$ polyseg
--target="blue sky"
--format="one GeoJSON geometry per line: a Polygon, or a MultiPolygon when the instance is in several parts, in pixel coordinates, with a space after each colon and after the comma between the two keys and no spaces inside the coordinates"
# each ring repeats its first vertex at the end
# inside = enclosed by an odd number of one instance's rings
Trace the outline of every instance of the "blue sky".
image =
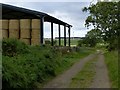
{"type": "MultiPolygon", "coordinates": [[[[12,5],[26,8],[34,10],[43,12],[55,17],[59,19],[72,25],[73,27],[71,29],[71,36],[78,37],[84,37],[88,30],[89,31],[92,27],[89,29],[86,28],[84,24],[85,24],[85,20],[86,18],[89,14],[90,13],[82,12],[82,8],[90,5],[90,1],[86,0],[83,1],[85,2],[66,2],[68,1],[64,2],[34,2],[36,1],[32,2],[20,2],[14,1],[14,2],[9,0],[9,2],[6,1],[8,0],[4,0],[3,4],[4,3],[10,4],[12,5]]],[[[45,23],[44,26],[44,36],[45,38],[49,38],[51,37],[50,34],[50,23],[45,23]]],[[[56,24],[54,24],[54,37],[58,37],[58,25],[56,24]]],[[[60,36],[63,36],[64,35],[63,30],[63,26],[61,26],[61,31],[62,35],[60,36]]]]}

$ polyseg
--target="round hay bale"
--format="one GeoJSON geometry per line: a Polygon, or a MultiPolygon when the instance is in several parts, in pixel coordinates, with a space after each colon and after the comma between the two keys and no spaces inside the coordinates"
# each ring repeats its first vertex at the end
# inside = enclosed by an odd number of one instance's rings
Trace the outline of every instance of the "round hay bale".
{"type": "Polygon", "coordinates": [[[2,36],[3,40],[4,38],[8,38],[8,30],[6,29],[4,30],[0,30],[0,32],[2,32],[1,38],[2,36]]]}
{"type": "Polygon", "coordinates": [[[30,29],[22,29],[20,30],[20,34],[21,36],[19,37],[24,38],[30,38],[31,37],[30,34],[30,29]]]}
{"type": "Polygon", "coordinates": [[[2,39],[2,30],[0,28],[0,42],[2,39]]]}
{"type": "Polygon", "coordinates": [[[30,19],[21,19],[20,22],[20,28],[23,29],[30,29],[30,19]]]}
{"type": "Polygon", "coordinates": [[[33,39],[36,38],[40,38],[40,30],[38,29],[32,29],[32,31],[31,35],[33,39]]]}
{"type": "Polygon", "coordinates": [[[9,24],[8,20],[0,20],[0,26],[1,24],[0,28],[3,29],[9,29],[9,24]],[[1,28],[1,26],[2,26],[2,27],[1,28]]]}
{"type": "Polygon", "coordinates": [[[19,29],[9,29],[9,37],[12,38],[19,38],[19,29]]]}
{"type": "Polygon", "coordinates": [[[40,31],[40,19],[32,19],[32,29],[39,29],[40,31]]]}
{"type": "Polygon", "coordinates": [[[19,29],[19,20],[11,19],[9,21],[9,29],[19,29]]]}
{"type": "Polygon", "coordinates": [[[31,45],[40,45],[40,39],[38,38],[34,39],[31,39],[31,45]]]}
{"type": "Polygon", "coordinates": [[[0,20],[0,31],[2,28],[2,20],[0,20]]]}
{"type": "Polygon", "coordinates": [[[30,45],[30,38],[21,38],[20,41],[21,41],[29,45],[30,45]]]}

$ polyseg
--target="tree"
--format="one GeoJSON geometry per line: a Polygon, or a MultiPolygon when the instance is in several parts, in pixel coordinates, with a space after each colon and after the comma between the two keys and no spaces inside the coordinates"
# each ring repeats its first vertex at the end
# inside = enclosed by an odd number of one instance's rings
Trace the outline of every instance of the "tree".
{"type": "Polygon", "coordinates": [[[86,36],[85,37],[86,40],[85,40],[87,44],[91,47],[97,46],[96,45],[96,44],[102,41],[101,34],[102,33],[101,30],[97,29],[92,29],[91,31],[87,32],[86,36]]]}
{"type": "Polygon", "coordinates": [[[91,46],[93,47],[96,46],[96,44],[102,41],[101,34],[102,33],[101,30],[97,29],[93,29],[86,34],[86,38],[88,39],[87,42],[89,40],[90,47],[91,46]]]}
{"type": "Polygon", "coordinates": [[[100,42],[102,38],[101,35],[102,34],[101,30],[97,29],[94,29],[90,30],[88,33],[87,31],[86,37],[93,38],[96,40],[98,41],[96,42],[100,42]]]}
{"type": "Polygon", "coordinates": [[[85,12],[90,12],[90,16],[87,17],[85,26],[88,27],[92,25],[94,26],[94,29],[98,29],[101,30],[102,34],[101,34],[104,40],[108,43],[109,43],[109,47],[116,48],[116,45],[118,45],[117,40],[118,42],[119,32],[120,34],[119,28],[120,28],[118,24],[119,20],[118,21],[119,17],[119,8],[118,10],[120,3],[120,2],[98,2],[95,6],[94,4],[88,7],[86,7],[82,10],[85,12]]]}
{"type": "Polygon", "coordinates": [[[85,46],[95,47],[97,43],[102,42],[101,32],[102,34],[101,30],[97,29],[92,29],[91,31],[87,32],[86,37],[85,35],[85,39],[84,37],[83,39],[78,41],[78,46],[82,46],[82,44],[87,45],[85,46]]]}

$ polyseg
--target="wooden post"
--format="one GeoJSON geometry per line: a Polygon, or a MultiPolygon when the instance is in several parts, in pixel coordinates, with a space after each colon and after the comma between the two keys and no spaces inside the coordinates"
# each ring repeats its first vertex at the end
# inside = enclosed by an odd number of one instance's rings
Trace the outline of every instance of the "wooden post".
{"type": "Polygon", "coordinates": [[[70,48],[70,25],[68,28],[69,39],[68,42],[70,48]]]}
{"type": "Polygon", "coordinates": [[[51,44],[53,47],[53,23],[51,21],[51,44]]]}
{"type": "Polygon", "coordinates": [[[40,31],[40,43],[43,44],[43,36],[44,26],[43,28],[44,24],[44,20],[43,16],[40,20],[40,28],[41,26],[40,31]]]}
{"type": "Polygon", "coordinates": [[[59,35],[59,46],[61,46],[61,41],[60,34],[61,36],[60,29],[60,24],[58,25],[59,35]]]}
{"type": "Polygon", "coordinates": [[[64,26],[64,46],[66,46],[66,26],[64,26]]]}

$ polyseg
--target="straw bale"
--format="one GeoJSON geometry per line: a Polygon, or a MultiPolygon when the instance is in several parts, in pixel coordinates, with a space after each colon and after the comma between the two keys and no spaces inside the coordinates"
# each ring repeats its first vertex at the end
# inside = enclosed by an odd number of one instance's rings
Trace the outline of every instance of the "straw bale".
{"type": "Polygon", "coordinates": [[[30,29],[30,19],[21,19],[20,22],[20,28],[23,29],[30,29]]]}
{"type": "Polygon", "coordinates": [[[0,28],[0,42],[2,39],[2,30],[0,28]]]}
{"type": "Polygon", "coordinates": [[[30,45],[30,38],[21,38],[20,41],[21,41],[29,45],[30,45]]]}
{"type": "Polygon", "coordinates": [[[19,20],[12,19],[10,20],[9,21],[9,29],[19,29],[19,20]]]}
{"type": "Polygon", "coordinates": [[[40,19],[32,19],[32,29],[40,29],[40,19]]]}
{"type": "Polygon", "coordinates": [[[8,25],[9,27],[8,23],[9,24],[8,20],[1,20],[0,23],[1,24],[0,28],[4,29],[8,29],[9,28],[8,25]],[[1,28],[1,26],[2,26],[2,27],[1,28]]]}
{"type": "Polygon", "coordinates": [[[0,29],[2,29],[2,20],[0,20],[0,29]]]}
{"type": "Polygon", "coordinates": [[[2,38],[8,38],[8,30],[6,29],[4,30],[0,30],[1,33],[2,31],[2,38]]]}
{"type": "Polygon", "coordinates": [[[12,38],[19,38],[19,29],[9,29],[9,37],[12,38]]]}
{"type": "Polygon", "coordinates": [[[23,38],[30,38],[30,29],[21,29],[20,33],[21,32],[20,34],[22,39],[23,38]]]}
{"type": "Polygon", "coordinates": [[[31,39],[31,44],[34,45],[40,45],[40,39],[38,38],[34,39],[31,39]]]}
{"type": "Polygon", "coordinates": [[[38,29],[33,29],[32,32],[31,36],[32,34],[32,38],[40,38],[40,30],[38,29]]]}

